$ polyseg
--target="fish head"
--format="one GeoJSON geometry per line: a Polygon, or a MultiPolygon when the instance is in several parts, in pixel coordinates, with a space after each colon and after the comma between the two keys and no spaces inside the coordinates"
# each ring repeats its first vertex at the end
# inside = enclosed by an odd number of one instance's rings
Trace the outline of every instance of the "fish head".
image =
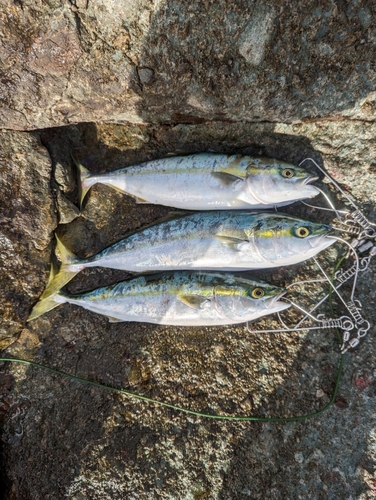
{"type": "Polygon", "coordinates": [[[215,306],[219,313],[227,318],[237,322],[248,321],[255,319],[261,316],[271,314],[288,308],[291,304],[278,300],[285,294],[285,289],[270,284],[260,280],[257,281],[243,278],[237,278],[235,283],[228,285],[224,285],[216,286],[214,292],[215,302],[215,306]]]}
{"type": "Polygon", "coordinates": [[[301,199],[311,198],[319,194],[318,188],[310,184],[319,178],[312,175],[304,169],[282,161],[266,158],[260,158],[250,160],[247,169],[247,189],[250,195],[254,197],[260,204],[271,205],[286,204],[301,199]]]}
{"type": "Polygon", "coordinates": [[[333,229],[330,225],[303,220],[298,220],[291,223],[290,233],[298,251],[307,252],[307,254],[313,253],[314,255],[325,249],[334,243],[336,241],[330,235],[333,229]]]}
{"type": "Polygon", "coordinates": [[[254,234],[254,240],[257,246],[257,251],[263,256],[265,260],[273,263],[273,266],[292,265],[310,258],[314,256],[334,243],[335,239],[330,236],[332,229],[328,224],[316,223],[287,215],[270,213],[260,216],[259,224],[256,228],[254,234]]]}

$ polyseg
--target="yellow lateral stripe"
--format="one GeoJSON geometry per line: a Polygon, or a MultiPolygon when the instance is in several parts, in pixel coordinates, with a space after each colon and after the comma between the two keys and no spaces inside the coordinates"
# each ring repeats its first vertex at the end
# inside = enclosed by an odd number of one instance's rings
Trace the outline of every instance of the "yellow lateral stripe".
{"type": "MultiPolygon", "coordinates": [[[[189,290],[185,291],[181,289],[172,288],[168,290],[151,290],[145,291],[134,289],[127,290],[125,294],[106,295],[105,293],[90,296],[85,298],[85,300],[100,300],[113,298],[127,296],[131,297],[137,295],[155,296],[162,293],[165,294],[177,296],[181,294],[207,298],[213,297],[215,292],[216,295],[228,296],[236,294],[246,296],[248,290],[239,288],[226,288],[220,285],[201,289],[195,293],[189,290]]],[[[73,300],[76,296],[71,296],[73,300]]],[[[84,299],[84,297],[80,296],[84,299]]]]}
{"type": "Polygon", "coordinates": [[[259,238],[272,238],[277,236],[280,237],[282,236],[287,237],[291,237],[291,228],[285,228],[281,229],[264,229],[256,230],[257,236],[259,238]]]}

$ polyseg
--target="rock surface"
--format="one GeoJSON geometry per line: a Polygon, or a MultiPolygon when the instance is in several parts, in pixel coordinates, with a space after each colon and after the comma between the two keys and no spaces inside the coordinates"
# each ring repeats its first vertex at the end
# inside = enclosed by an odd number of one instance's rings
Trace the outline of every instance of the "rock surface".
{"type": "MultiPolygon", "coordinates": [[[[93,172],[108,171],[178,151],[211,151],[272,156],[297,164],[306,157],[314,158],[350,193],[370,220],[376,222],[375,5],[371,0],[340,2],[206,1],[126,0],[0,0],[0,346],[4,354],[33,360],[65,372],[193,410],[214,414],[286,417],[311,414],[327,406],[333,393],[339,364],[338,337],[330,330],[285,334],[252,334],[244,326],[213,328],[174,328],[132,323],[109,324],[106,318],[66,304],[27,324],[26,318],[47,282],[54,245],[54,230],[77,255],[87,256],[167,214],[169,208],[136,204],[132,199],[100,184],[91,189],[81,215],[77,208],[77,183],[71,153],[93,172]]],[[[376,496],[376,400],[375,293],[376,259],[360,277],[356,294],[372,327],[358,347],[345,355],[343,375],[335,404],[318,417],[294,422],[231,422],[198,417],[88,385],[27,365],[0,363],[0,413],[1,437],[0,490],[6,500],[115,500],[184,499],[189,500],[288,499],[370,499],[376,496]]],[[[124,272],[92,268],[82,272],[67,287],[73,293],[130,277],[124,272]]],[[[281,285],[320,274],[313,261],[259,275],[281,285]]],[[[296,204],[285,211],[324,221],[332,219],[329,214],[296,204]]],[[[338,244],[319,258],[330,271],[344,246],[338,244]]],[[[277,327],[275,319],[258,321],[258,328],[277,327]]],[[[323,185],[337,206],[341,201],[334,190],[323,185]]],[[[312,285],[306,295],[315,298],[322,292],[312,285]]],[[[338,301],[334,300],[335,313],[344,313],[338,301]]],[[[296,295],[299,304],[307,299],[296,295]]],[[[346,298],[351,288],[344,286],[346,298]]]]}
{"type": "Polygon", "coordinates": [[[375,100],[376,8],[373,0],[314,3],[306,1],[294,2],[227,0],[221,2],[196,0],[188,2],[157,0],[49,0],[45,2],[1,0],[0,25],[1,40],[0,61],[0,127],[23,130],[90,121],[104,121],[140,123],[197,123],[214,120],[291,122],[296,120],[343,116],[375,120],[375,100]]]}
{"type": "Polygon", "coordinates": [[[52,232],[56,226],[56,217],[53,197],[50,191],[51,171],[51,163],[48,153],[35,135],[3,131],[0,134],[0,179],[1,201],[0,224],[1,272],[0,297],[0,312],[1,316],[0,333],[0,347],[7,346],[20,332],[29,313],[29,309],[38,294],[43,290],[43,283],[48,273],[52,232]]]}
{"type": "MultiPolygon", "coordinates": [[[[8,267],[2,269],[1,282],[6,284],[8,316],[14,323],[4,325],[9,338],[16,338],[5,353],[34,360],[79,376],[119,387],[165,402],[208,413],[266,416],[291,416],[312,413],[326,406],[333,392],[339,359],[337,337],[330,331],[276,335],[253,335],[244,326],[215,328],[173,328],[131,323],[109,324],[105,318],[74,306],[64,305],[28,324],[25,317],[46,283],[53,230],[56,224],[54,202],[61,221],[61,210],[70,212],[77,195],[70,150],[92,171],[109,170],[183,149],[190,151],[205,150],[266,154],[297,163],[308,156],[323,162],[328,171],[353,194],[371,220],[375,220],[374,167],[376,125],[360,122],[328,122],[319,124],[216,124],[161,126],[86,124],[36,133],[2,132],[2,150],[13,153],[5,156],[1,177],[5,186],[22,185],[17,176],[28,180],[19,191],[19,204],[27,204],[30,222],[37,221],[34,236],[27,224],[19,223],[21,210],[9,212],[5,233],[14,246],[4,248],[2,255],[8,267]]],[[[68,380],[36,368],[8,364],[1,367],[2,401],[2,467],[8,499],[125,499],[174,498],[199,499],[371,498],[374,493],[375,416],[376,398],[374,326],[357,349],[345,356],[344,372],[335,406],[319,417],[299,422],[271,423],[214,421],[189,415],[68,380]]],[[[94,253],[129,232],[166,214],[169,208],[135,204],[132,199],[99,184],[91,190],[82,214],[57,228],[58,233],[79,256],[94,253]]],[[[116,271],[93,269],[82,272],[68,287],[73,292],[126,278],[127,274],[116,271]]],[[[357,293],[364,306],[363,315],[375,325],[376,317],[374,306],[375,262],[361,277],[357,293]]],[[[264,274],[279,283],[318,273],[313,263],[264,274]]],[[[321,220],[322,213],[295,205],[287,210],[321,220]]],[[[2,200],[6,208],[11,195],[2,189],[2,200]]],[[[262,328],[277,324],[269,320],[260,322],[262,328]]],[[[321,262],[332,261],[331,252],[321,262]]]]}

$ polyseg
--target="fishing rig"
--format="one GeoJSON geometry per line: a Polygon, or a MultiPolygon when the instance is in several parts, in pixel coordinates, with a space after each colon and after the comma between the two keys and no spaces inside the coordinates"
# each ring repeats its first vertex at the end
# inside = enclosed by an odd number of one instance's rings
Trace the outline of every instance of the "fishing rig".
{"type": "Polygon", "coordinates": [[[369,267],[372,257],[376,255],[376,224],[370,222],[354,202],[332,178],[311,158],[306,158],[299,165],[309,161],[324,175],[329,184],[333,185],[346,200],[353,210],[337,210],[325,191],[319,190],[331,208],[315,206],[302,201],[304,205],[320,210],[331,211],[335,213],[337,226],[333,226],[334,229],[347,234],[353,238],[349,241],[337,236],[332,236],[332,238],[348,246],[347,254],[340,259],[332,277],[328,275],[315,257],[313,259],[324,278],[319,279],[298,281],[287,286],[288,291],[298,286],[310,283],[329,283],[329,292],[308,310],[292,300],[285,298],[296,310],[304,315],[295,325],[288,326],[278,312],[278,317],[281,325],[281,329],[259,330],[251,329],[248,322],[246,327],[250,333],[282,333],[315,330],[336,329],[342,332],[342,341],[339,351],[343,354],[360,343],[361,339],[366,336],[371,326],[370,322],[363,316],[363,306],[359,299],[355,298],[358,275],[366,271],[369,267]],[[323,314],[312,315],[324,302],[331,301],[333,294],[338,298],[348,313],[337,318],[327,317],[323,314]],[[353,279],[349,300],[344,299],[339,290],[342,286],[353,279]],[[339,267],[349,257],[353,257],[354,263],[346,269],[339,267]],[[306,320],[311,320],[311,325],[305,325],[306,320]]]}

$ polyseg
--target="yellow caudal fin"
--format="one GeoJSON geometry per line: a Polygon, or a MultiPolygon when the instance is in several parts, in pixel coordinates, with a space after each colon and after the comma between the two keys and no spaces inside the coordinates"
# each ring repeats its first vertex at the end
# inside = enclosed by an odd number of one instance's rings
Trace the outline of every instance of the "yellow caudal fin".
{"type": "Polygon", "coordinates": [[[88,191],[95,182],[88,182],[91,176],[90,172],[71,155],[73,160],[75,164],[79,175],[78,186],[78,196],[80,211],[82,208],[83,202],[88,191]]]}
{"type": "Polygon", "coordinates": [[[56,235],[56,252],[61,262],[60,270],[56,272],[52,265],[49,278],[46,288],[41,297],[41,300],[44,299],[57,292],[73,278],[84,267],[79,265],[79,259],[68,249],[64,245],[56,235]]]}
{"type": "Polygon", "coordinates": [[[27,320],[30,321],[55,308],[60,304],[66,302],[65,298],[57,294],[59,293],[55,293],[45,298],[41,299],[33,308],[27,320]]]}

